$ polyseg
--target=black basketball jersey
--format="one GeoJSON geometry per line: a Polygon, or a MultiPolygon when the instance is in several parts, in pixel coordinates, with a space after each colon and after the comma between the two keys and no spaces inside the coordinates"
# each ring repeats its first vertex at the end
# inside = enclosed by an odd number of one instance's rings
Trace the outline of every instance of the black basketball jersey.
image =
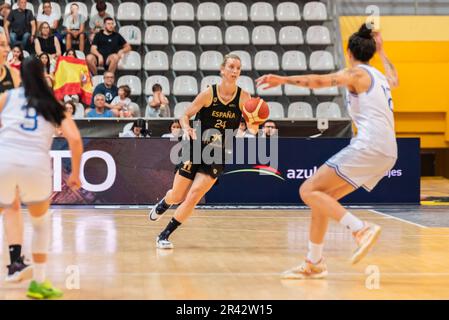
{"type": "Polygon", "coordinates": [[[13,89],[14,89],[14,83],[11,74],[10,70],[5,66],[2,66],[2,67],[5,71],[5,75],[3,79],[0,80],[0,93],[2,93],[8,90],[13,89]]]}
{"type": "Polygon", "coordinates": [[[201,133],[203,137],[202,141],[206,144],[214,142],[214,144],[219,144],[224,147],[225,130],[230,130],[234,131],[239,127],[242,115],[239,105],[242,88],[238,87],[233,98],[227,103],[221,100],[218,94],[218,85],[212,85],[212,89],[213,96],[212,103],[208,106],[201,109],[196,116],[195,121],[198,121],[201,126],[201,133]],[[220,133],[220,137],[217,137],[218,133],[220,133]],[[206,133],[210,130],[210,134],[206,133]]]}

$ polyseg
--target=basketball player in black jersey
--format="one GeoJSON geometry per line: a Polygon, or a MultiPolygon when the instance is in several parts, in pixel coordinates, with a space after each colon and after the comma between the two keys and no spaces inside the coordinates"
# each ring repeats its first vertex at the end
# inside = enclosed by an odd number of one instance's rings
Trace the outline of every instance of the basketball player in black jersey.
{"type": "MultiPolygon", "coordinates": [[[[221,161],[216,161],[211,164],[205,164],[202,158],[199,164],[195,159],[195,155],[191,152],[191,160],[178,165],[172,188],[160,202],[152,208],[149,216],[151,221],[157,221],[173,205],[180,204],[176,210],[174,216],[166,227],[157,238],[156,243],[158,249],[173,249],[173,244],[168,240],[171,233],[189,218],[197,204],[215,183],[219,175],[224,171],[224,158],[225,130],[235,130],[239,127],[242,116],[242,107],[251,97],[249,93],[237,86],[237,82],[241,71],[241,61],[237,55],[227,54],[221,66],[221,83],[211,86],[199,94],[185,112],[180,121],[185,136],[192,140],[201,139],[201,152],[207,147],[214,152],[221,152],[221,161]],[[191,127],[189,121],[193,115],[201,126],[202,137],[196,129],[191,127]]],[[[256,133],[258,129],[257,125],[247,124],[249,131],[256,133]]]]}
{"type": "MultiPolygon", "coordinates": [[[[32,274],[32,268],[24,263],[24,258],[21,254],[23,239],[24,226],[23,221],[23,217],[20,211],[20,204],[18,196],[12,206],[3,210],[6,238],[9,246],[10,260],[10,265],[8,265],[8,273],[5,280],[7,282],[15,282],[25,280],[31,278],[32,274]]],[[[15,88],[19,86],[21,82],[19,72],[14,69],[10,68],[6,62],[8,54],[10,50],[6,36],[3,31],[0,31],[0,94],[7,90],[15,88]]],[[[0,155],[3,157],[9,155],[0,155]]]]}

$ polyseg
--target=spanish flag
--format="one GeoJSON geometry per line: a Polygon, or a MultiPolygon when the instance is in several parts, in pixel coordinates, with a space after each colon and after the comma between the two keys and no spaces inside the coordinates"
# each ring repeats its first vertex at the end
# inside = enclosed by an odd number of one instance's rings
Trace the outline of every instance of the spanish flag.
{"type": "Polygon", "coordinates": [[[59,100],[63,100],[65,95],[77,95],[80,97],[80,101],[86,104],[90,105],[92,97],[93,89],[91,77],[85,60],[78,59],[73,57],[60,56],[57,61],[55,73],[55,80],[53,89],[55,97],[59,100]]]}

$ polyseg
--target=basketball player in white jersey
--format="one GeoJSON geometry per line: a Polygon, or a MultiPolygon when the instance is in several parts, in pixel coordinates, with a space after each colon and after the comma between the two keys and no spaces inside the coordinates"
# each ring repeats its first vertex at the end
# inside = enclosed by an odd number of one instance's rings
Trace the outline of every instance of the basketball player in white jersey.
{"type": "Polygon", "coordinates": [[[350,37],[347,51],[350,67],[339,72],[326,75],[312,75],[283,77],[275,75],[265,75],[256,80],[258,86],[276,87],[285,83],[310,88],[318,88],[335,86],[346,87],[349,92],[349,113],[358,130],[357,136],[352,139],[349,145],[331,158],[310,178],[299,188],[301,199],[312,209],[308,254],[303,264],[284,273],[283,279],[301,279],[322,278],[327,275],[327,268],[322,256],[323,244],[330,217],[352,231],[357,247],[350,261],[354,264],[363,258],[374,244],[380,233],[381,227],[363,221],[353,215],[340,205],[338,200],[361,187],[370,192],[384,176],[395,164],[397,157],[397,148],[395,135],[391,89],[398,85],[398,78],[396,70],[384,53],[380,34],[372,32],[370,26],[364,24],[359,31],[350,37]],[[368,64],[377,50],[385,66],[386,76],[368,64]]]}
{"type": "Polygon", "coordinates": [[[42,64],[37,58],[27,58],[21,64],[21,76],[23,80],[23,86],[16,89],[9,90],[0,96],[0,119],[2,123],[0,130],[0,154],[9,156],[0,158],[0,207],[10,207],[14,203],[18,192],[21,201],[27,205],[33,230],[32,245],[32,252],[34,267],[32,280],[26,296],[37,299],[42,299],[60,297],[63,293],[54,287],[46,278],[45,269],[51,234],[51,217],[48,211],[50,203],[49,199],[52,192],[52,180],[51,159],[49,154],[56,126],[60,127],[69,144],[72,155],[72,173],[67,184],[72,188],[77,190],[80,186],[79,172],[82,150],[82,144],[79,132],[74,122],[70,116],[65,114],[64,107],[56,100],[46,82],[42,64]]]}
{"type": "MultiPolygon", "coordinates": [[[[10,263],[7,267],[8,271],[5,280],[7,282],[15,282],[30,279],[32,275],[32,266],[25,264],[25,258],[22,254],[23,234],[23,218],[20,212],[20,203],[18,197],[11,207],[4,210],[3,216],[5,235],[8,245],[10,259],[10,263]]],[[[13,68],[10,68],[6,61],[10,48],[4,31],[0,28],[0,94],[6,91],[18,87],[20,84],[20,76],[18,71],[13,68]]],[[[6,157],[9,155],[0,155],[0,157],[6,157]]]]}

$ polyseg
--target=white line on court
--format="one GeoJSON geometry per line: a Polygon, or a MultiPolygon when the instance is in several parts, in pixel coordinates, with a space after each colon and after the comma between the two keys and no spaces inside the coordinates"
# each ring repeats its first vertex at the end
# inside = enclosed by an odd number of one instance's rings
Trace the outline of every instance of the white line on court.
{"type": "Polygon", "coordinates": [[[418,227],[427,229],[428,227],[423,225],[406,220],[390,215],[380,212],[376,210],[372,210],[372,209],[368,211],[393,219],[406,223],[411,224],[418,227]]]}

